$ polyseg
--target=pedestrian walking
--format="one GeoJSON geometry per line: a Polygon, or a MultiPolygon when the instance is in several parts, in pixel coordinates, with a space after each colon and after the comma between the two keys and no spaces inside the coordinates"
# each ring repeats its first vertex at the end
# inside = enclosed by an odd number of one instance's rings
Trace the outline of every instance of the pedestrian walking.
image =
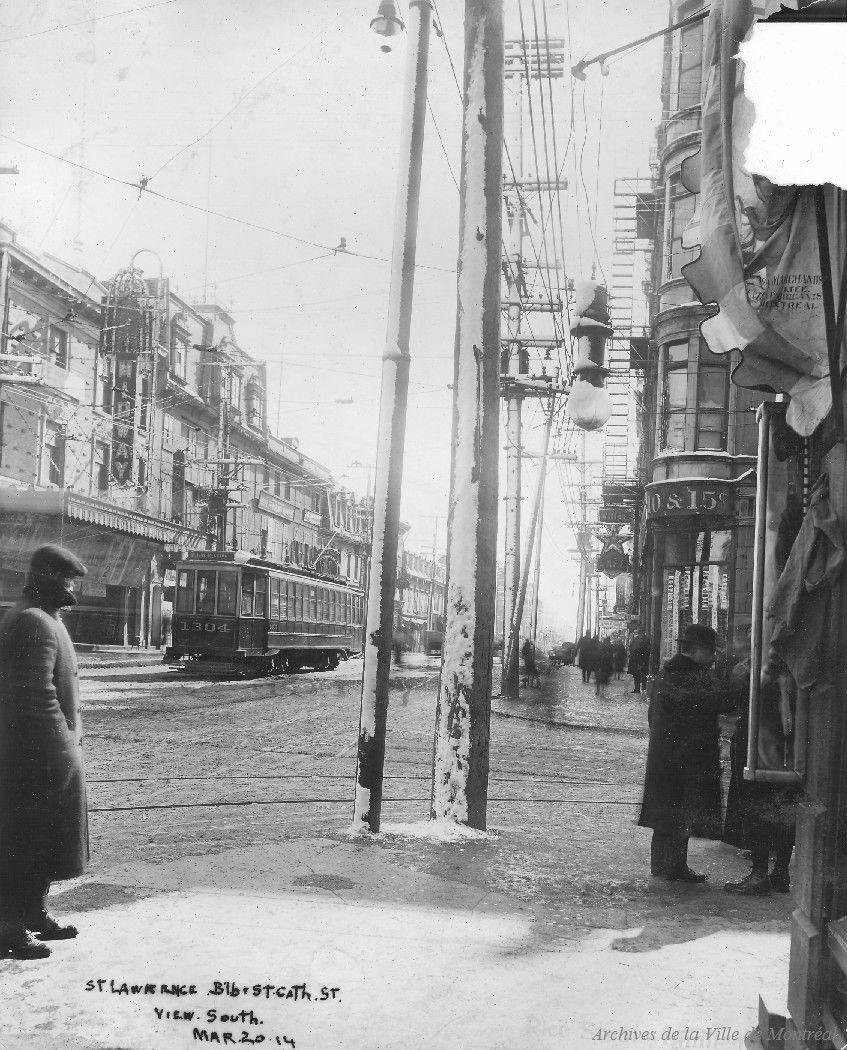
{"type": "Polygon", "coordinates": [[[611,641],[607,638],[598,642],[595,650],[593,663],[595,678],[595,695],[604,699],[606,695],[606,688],[612,676],[614,665],[614,651],[611,641]]]}
{"type": "Polygon", "coordinates": [[[586,632],[579,640],[575,654],[576,661],[581,670],[583,683],[589,683],[592,666],[593,652],[593,642],[590,635],[586,632]]]}
{"type": "MultiPolygon", "coordinates": [[[[796,810],[801,791],[796,785],[744,780],[743,772],[747,754],[748,738],[750,662],[749,657],[733,669],[732,681],[740,712],[730,747],[731,775],[723,837],[730,845],[751,850],[751,872],[738,882],[727,882],[724,888],[728,893],[749,896],[761,896],[776,892],[788,893],[790,888],[789,866],[794,846],[796,810]],[[774,868],[769,872],[770,853],[774,855],[774,868]]],[[[768,663],[762,670],[759,700],[759,731],[758,750],[761,769],[783,769],[792,756],[796,689],[784,662],[772,648],[768,655],[768,663]]]]}
{"type": "Polygon", "coordinates": [[[84,873],[89,856],[87,814],[76,655],[70,638],[59,616],[59,610],[74,604],[73,580],[86,574],[85,566],[67,549],[49,544],[34,552],[22,598],[8,610],[0,623],[0,956],[34,960],[51,955],[43,941],[76,937],[76,927],[60,925],[45,909],[51,882],[76,877],[84,873]]]}
{"type": "Polygon", "coordinates": [[[525,638],[521,651],[521,655],[524,665],[524,675],[523,684],[532,687],[540,687],[540,678],[537,666],[535,647],[529,638],[525,638]]]}
{"type": "Polygon", "coordinates": [[[628,652],[628,672],[633,678],[633,692],[638,693],[646,689],[646,681],[649,667],[650,653],[650,641],[642,631],[637,630],[631,641],[628,652]]]}
{"type": "Polygon", "coordinates": [[[714,839],[721,838],[721,796],[718,713],[732,707],[733,701],[728,688],[719,686],[708,672],[715,660],[716,638],[714,630],[706,625],[690,624],[684,630],[679,653],[667,661],[652,686],[648,714],[650,732],[642,807],[638,825],[653,828],[651,848],[651,874],[675,881],[702,883],[708,877],[690,870],[687,857],[690,836],[714,839]]]}
{"type": "Polygon", "coordinates": [[[627,649],[619,637],[612,645],[613,650],[614,668],[615,679],[620,680],[627,664],[627,649]]]}

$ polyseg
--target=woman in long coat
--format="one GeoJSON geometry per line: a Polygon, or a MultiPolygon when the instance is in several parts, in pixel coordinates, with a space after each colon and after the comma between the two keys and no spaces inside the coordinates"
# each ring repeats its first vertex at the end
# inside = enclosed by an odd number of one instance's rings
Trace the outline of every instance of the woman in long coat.
{"type": "Polygon", "coordinates": [[[50,882],[80,876],[88,861],[88,830],[77,665],[73,644],[58,615],[59,608],[75,603],[71,580],[87,571],[71,552],[51,545],[34,553],[24,597],[9,610],[0,624],[0,954],[21,958],[39,958],[50,954],[48,947],[33,940],[28,931],[35,931],[41,940],[70,938],[78,932],[71,926],[62,927],[45,911],[50,882]]]}

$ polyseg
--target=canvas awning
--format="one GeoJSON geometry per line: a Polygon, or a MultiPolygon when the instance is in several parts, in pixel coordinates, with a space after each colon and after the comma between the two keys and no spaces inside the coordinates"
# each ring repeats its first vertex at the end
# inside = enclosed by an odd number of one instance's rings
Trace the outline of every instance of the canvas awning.
{"type": "MultiPolygon", "coordinates": [[[[714,0],[707,28],[702,99],[702,143],[700,152],[683,165],[683,181],[700,195],[698,212],[687,233],[686,246],[700,247],[700,257],[683,268],[683,274],[702,303],[719,308],[700,328],[713,353],[741,351],[742,359],[733,372],[733,381],[739,386],[787,393],[791,396],[786,419],[795,431],[805,436],[812,434],[831,407],[827,329],[822,282],[841,273],[822,274],[816,219],[815,186],[778,186],[747,171],[742,164],[754,117],[754,108],[744,92],[743,64],[738,61],[739,48],[757,22],[777,10],[780,4],[771,0],[714,0]]],[[[834,236],[843,222],[843,194],[828,186],[828,213],[834,236]]]]}

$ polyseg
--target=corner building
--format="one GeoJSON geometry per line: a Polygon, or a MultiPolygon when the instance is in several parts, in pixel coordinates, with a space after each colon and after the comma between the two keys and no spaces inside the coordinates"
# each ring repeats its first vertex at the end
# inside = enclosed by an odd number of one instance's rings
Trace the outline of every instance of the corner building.
{"type": "MultiPolygon", "coordinates": [[[[638,200],[639,227],[648,230],[652,244],[649,285],[650,329],[640,413],[641,448],[639,476],[643,481],[633,570],[639,575],[640,619],[652,643],[651,667],[654,671],[677,651],[679,639],[688,622],[706,623],[715,629],[723,658],[731,664],[748,652],[751,617],[753,534],[755,504],[757,432],[755,412],[764,394],[738,388],[729,379],[735,360],[712,353],[700,333],[700,324],[714,311],[698,303],[682,274],[683,266],[697,257],[696,233],[689,228],[697,208],[697,194],[683,184],[682,162],[699,151],[701,131],[701,92],[704,19],[666,36],[662,84],[662,120],[658,128],[653,191],[638,200]]],[[[707,4],[677,1],[670,4],[670,23],[677,23],[707,10],[707,4]]]]}

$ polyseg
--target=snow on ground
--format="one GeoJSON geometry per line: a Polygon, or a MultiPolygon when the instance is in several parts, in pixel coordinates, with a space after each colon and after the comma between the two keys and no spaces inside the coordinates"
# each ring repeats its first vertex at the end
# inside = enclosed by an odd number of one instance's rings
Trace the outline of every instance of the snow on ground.
{"type": "Polygon", "coordinates": [[[57,944],[50,963],[21,963],[4,968],[4,1050],[87,1047],[175,1050],[207,1044],[222,1045],[225,1032],[235,1040],[263,1038],[265,1046],[295,1045],[296,1050],[454,1050],[531,1047],[535,1050],[579,1050],[607,1042],[694,1048],[743,1046],[743,1035],[754,1026],[757,997],[761,991],[778,1003],[788,956],[788,935],[727,931],[636,955],[610,949],[617,939],[640,931],[597,930],[553,952],[532,948],[531,921],[522,914],[477,909],[365,903],[335,893],[262,895],[192,889],[160,894],[125,906],[76,916],[82,932],[79,940],[57,944]],[[156,991],[119,994],[124,982],[140,989],[149,982],[156,991]],[[187,995],[161,994],[161,985],[182,985],[187,995]],[[288,991],[304,984],[312,999],[288,991]]]}

